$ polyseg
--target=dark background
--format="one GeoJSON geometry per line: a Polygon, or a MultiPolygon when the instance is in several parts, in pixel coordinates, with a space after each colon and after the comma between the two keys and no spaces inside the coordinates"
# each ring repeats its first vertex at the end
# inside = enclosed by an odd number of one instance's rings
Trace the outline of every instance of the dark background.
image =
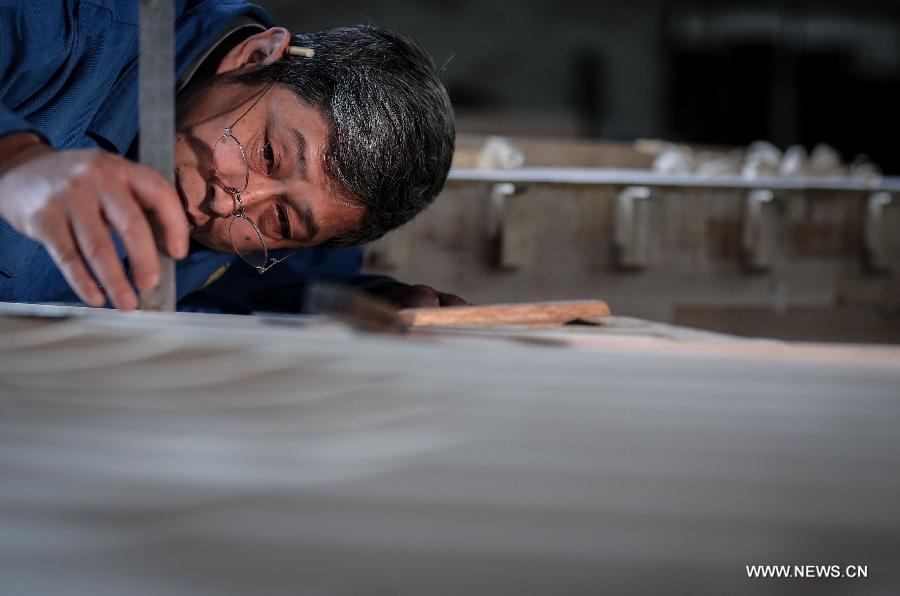
{"type": "Polygon", "coordinates": [[[659,137],[677,141],[733,145],[765,138],[780,146],[829,142],[848,159],[865,152],[889,173],[900,173],[897,114],[900,109],[900,3],[896,0],[742,1],[634,0],[621,2],[480,0],[399,0],[378,2],[335,0],[325,3],[261,0],[282,24],[293,30],[310,30],[355,23],[370,23],[395,29],[418,40],[446,70],[447,84],[458,111],[460,131],[558,135],[612,139],[659,137]]]}

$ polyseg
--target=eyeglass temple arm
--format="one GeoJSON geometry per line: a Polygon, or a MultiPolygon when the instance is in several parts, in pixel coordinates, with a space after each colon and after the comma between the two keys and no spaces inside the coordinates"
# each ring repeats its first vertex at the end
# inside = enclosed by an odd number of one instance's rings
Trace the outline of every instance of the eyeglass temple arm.
{"type": "MultiPolygon", "coordinates": [[[[231,134],[230,131],[239,121],[251,111],[276,82],[280,81],[290,68],[287,68],[281,72],[277,78],[269,84],[260,96],[228,127],[226,127],[227,134],[231,134]]],[[[315,54],[314,49],[295,46],[289,46],[287,53],[291,55],[298,55],[310,58],[315,54]],[[295,52],[302,52],[299,54],[295,52]]]]}

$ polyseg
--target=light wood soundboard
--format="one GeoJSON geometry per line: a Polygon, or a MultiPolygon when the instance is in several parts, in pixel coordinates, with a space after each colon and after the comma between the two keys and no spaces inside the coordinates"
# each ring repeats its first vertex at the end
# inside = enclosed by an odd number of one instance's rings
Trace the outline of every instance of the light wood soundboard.
{"type": "Polygon", "coordinates": [[[895,347],[803,345],[748,340],[602,316],[598,326],[418,332],[405,337],[363,334],[324,320],[147,313],[3,305],[0,316],[0,593],[17,594],[494,594],[846,594],[895,592],[900,583],[896,554],[900,549],[900,351],[895,347]],[[868,580],[748,580],[745,564],[868,564],[868,580]]]}

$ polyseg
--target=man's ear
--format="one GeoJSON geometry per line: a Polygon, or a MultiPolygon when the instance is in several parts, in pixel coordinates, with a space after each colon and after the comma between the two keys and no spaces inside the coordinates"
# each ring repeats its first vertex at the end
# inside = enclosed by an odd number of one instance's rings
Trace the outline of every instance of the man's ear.
{"type": "Polygon", "coordinates": [[[288,30],[282,27],[273,27],[265,31],[250,36],[232,48],[222,59],[216,70],[216,74],[220,74],[243,69],[247,67],[256,67],[268,65],[282,58],[290,43],[290,34],[288,30]]]}

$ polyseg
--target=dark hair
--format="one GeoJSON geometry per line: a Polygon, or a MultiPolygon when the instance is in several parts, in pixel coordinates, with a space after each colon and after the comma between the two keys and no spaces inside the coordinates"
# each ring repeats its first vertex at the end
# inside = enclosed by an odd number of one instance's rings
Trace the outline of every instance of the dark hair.
{"type": "MultiPolygon", "coordinates": [[[[357,229],[327,241],[325,246],[344,246],[373,241],[410,220],[432,202],[445,183],[452,159],[455,139],[454,115],[448,96],[431,59],[417,43],[395,33],[375,27],[361,25],[293,35],[292,44],[315,49],[314,57],[296,59],[295,64],[281,80],[303,100],[321,111],[330,129],[324,160],[325,171],[339,190],[365,209],[362,225],[357,229]]],[[[236,82],[253,84],[273,80],[283,72],[284,62],[279,62],[257,70],[235,76],[236,82]]]]}

